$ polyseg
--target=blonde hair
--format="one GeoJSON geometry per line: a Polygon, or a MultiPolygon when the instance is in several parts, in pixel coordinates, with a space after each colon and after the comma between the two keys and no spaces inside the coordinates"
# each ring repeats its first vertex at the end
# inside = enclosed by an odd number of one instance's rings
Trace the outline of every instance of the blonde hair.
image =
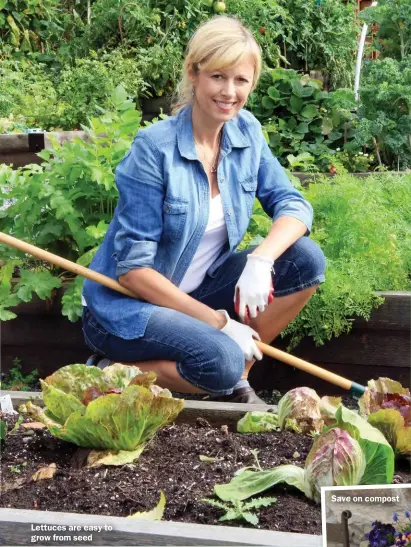
{"type": "Polygon", "coordinates": [[[251,89],[255,89],[261,73],[261,49],[250,31],[237,18],[217,15],[198,27],[188,44],[185,57],[182,77],[177,87],[176,94],[172,102],[172,114],[176,114],[179,110],[193,101],[192,84],[188,76],[190,70],[197,72],[201,70],[212,71],[231,67],[249,56],[253,59],[255,67],[251,89]]]}

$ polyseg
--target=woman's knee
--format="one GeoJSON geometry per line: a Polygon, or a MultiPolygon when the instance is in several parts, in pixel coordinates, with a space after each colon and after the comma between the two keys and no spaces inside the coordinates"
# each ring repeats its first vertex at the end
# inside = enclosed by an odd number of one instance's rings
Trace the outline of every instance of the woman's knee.
{"type": "Polygon", "coordinates": [[[299,267],[300,271],[304,271],[307,280],[318,279],[320,282],[324,278],[326,266],[326,261],[324,253],[318,244],[308,237],[302,237],[295,243],[296,249],[295,249],[299,256],[299,267]]]}
{"type": "Polygon", "coordinates": [[[216,393],[230,389],[240,380],[244,371],[245,363],[245,357],[239,345],[223,333],[219,333],[216,337],[213,350],[213,355],[207,362],[203,364],[200,382],[203,388],[208,391],[216,393]]]}

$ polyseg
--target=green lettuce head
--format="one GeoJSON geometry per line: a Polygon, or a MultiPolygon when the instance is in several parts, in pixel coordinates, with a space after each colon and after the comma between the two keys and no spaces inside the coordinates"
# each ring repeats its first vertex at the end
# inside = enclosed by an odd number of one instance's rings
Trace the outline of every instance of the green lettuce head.
{"type": "Polygon", "coordinates": [[[169,391],[153,384],[157,376],[151,372],[144,375],[136,366],[128,366],[117,363],[103,369],[76,364],[63,367],[41,382],[45,410],[30,403],[27,406],[28,412],[47,425],[51,434],[61,439],[86,448],[109,450],[116,454],[120,451],[126,451],[133,454],[124,454],[125,460],[115,463],[125,463],[134,459],[140,454],[146,442],[153,437],[158,429],[174,421],[184,405],[184,401],[172,397],[169,391]]]}

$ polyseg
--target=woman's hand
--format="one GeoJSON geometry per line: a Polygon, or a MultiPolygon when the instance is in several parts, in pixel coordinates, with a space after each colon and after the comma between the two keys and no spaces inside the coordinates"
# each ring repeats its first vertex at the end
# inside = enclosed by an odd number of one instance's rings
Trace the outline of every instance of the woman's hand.
{"type": "Polygon", "coordinates": [[[246,360],[249,361],[253,359],[261,360],[263,356],[256,344],[254,339],[260,340],[258,333],[248,326],[231,319],[225,310],[216,310],[225,316],[227,321],[224,327],[219,329],[226,334],[239,345],[243,352],[246,360]]]}
{"type": "Polygon", "coordinates": [[[237,283],[234,296],[235,310],[242,322],[247,322],[249,318],[255,318],[259,312],[263,312],[266,307],[272,301],[274,289],[272,282],[273,260],[265,256],[257,254],[249,254],[247,257],[247,263],[237,283]]]}

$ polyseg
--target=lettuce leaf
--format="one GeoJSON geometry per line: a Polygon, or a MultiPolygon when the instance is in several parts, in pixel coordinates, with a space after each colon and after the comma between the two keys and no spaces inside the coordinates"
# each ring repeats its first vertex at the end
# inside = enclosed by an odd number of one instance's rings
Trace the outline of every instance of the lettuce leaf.
{"type": "Polygon", "coordinates": [[[235,476],[228,484],[215,485],[214,490],[215,494],[223,501],[241,501],[266,490],[279,483],[284,482],[299,489],[307,495],[305,491],[305,470],[294,465],[283,465],[270,470],[258,471],[246,470],[235,476]]]}
{"type": "Polygon", "coordinates": [[[275,413],[256,411],[251,411],[253,412],[248,412],[238,421],[237,426],[237,431],[240,433],[260,433],[272,431],[279,430],[278,417],[275,413]]]}
{"type": "Polygon", "coordinates": [[[394,472],[394,453],[392,448],[383,434],[355,412],[341,405],[336,412],[336,426],[347,431],[360,445],[364,453],[366,460],[366,467],[362,478],[360,484],[388,484],[392,483],[394,472]]]}

